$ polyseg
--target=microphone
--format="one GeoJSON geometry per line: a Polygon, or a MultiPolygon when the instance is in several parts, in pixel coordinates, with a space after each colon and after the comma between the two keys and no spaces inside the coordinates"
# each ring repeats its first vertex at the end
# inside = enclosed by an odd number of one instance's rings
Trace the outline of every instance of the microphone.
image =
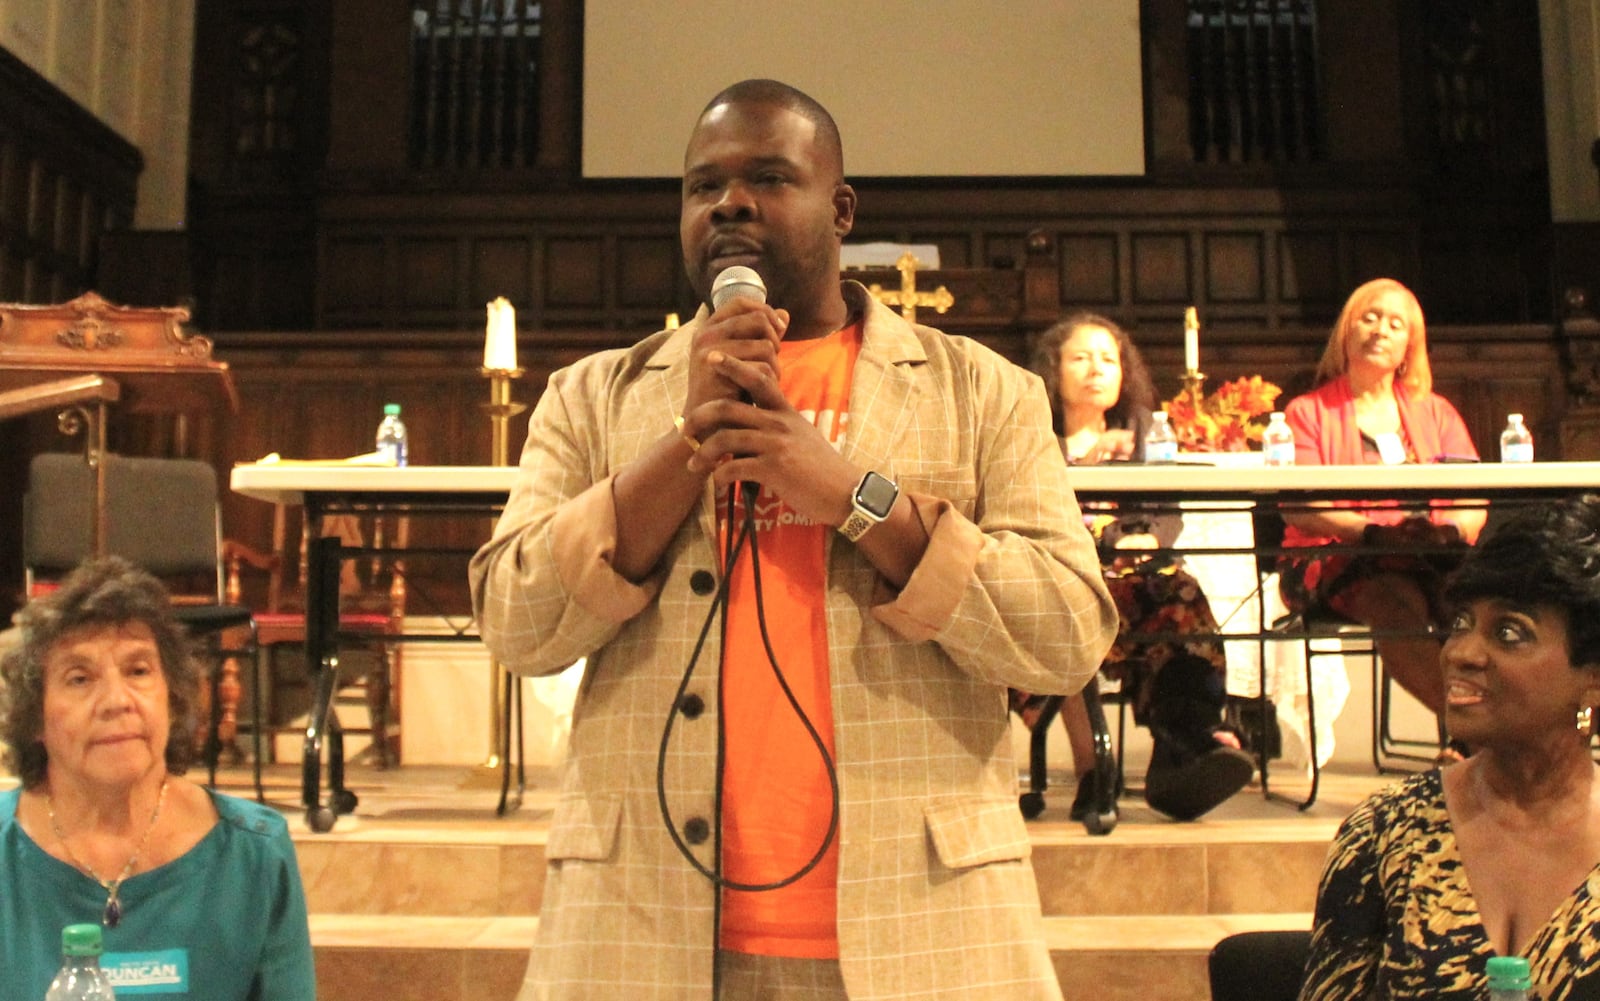
{"type": "MultiPolygon", "coordinates": [[[[711,289],[712,309],[720,309],[726,304],[737,299],[746,299],[761,303],[766,303],[767,289],[761,277],[754,269],[739,264],[723,269],[714,280],[711,289]]],[[[754,481],[742,481],[740,485],[742,495],[748,507],[753,507],[761,486],[754,481]]],[[[750,402],[748,393],[741,393],[739,397],[746,402],[750,402]]]]}
{"type": "Polygon", "coordinates": [[[729,302],[738,299],[749,299],[761,304],[767,301],[767,289],[760,275],[752,268],[739,265],[734,265],[722,270],[713,281],[711,288],[711,304],[714,310],[720,309],[729,302]]]}

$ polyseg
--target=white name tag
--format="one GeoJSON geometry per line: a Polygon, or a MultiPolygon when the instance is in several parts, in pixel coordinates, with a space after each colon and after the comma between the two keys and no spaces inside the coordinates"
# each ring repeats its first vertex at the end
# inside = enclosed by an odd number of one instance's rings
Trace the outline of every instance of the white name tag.
{"type": "Polygon", "coordinates": [[[1399,434],[1395,433],[1385,433],[1373,436],[1383,464],[1404,464],[1406,460],[1404,444],[1399,434]]]}
{"type": "Polygon", "coordinates": [[[101,958],[101,966],[110,981],[117,996],[144,994],[189,994],[187,949],[172,949],[153,952],[125,953],[104,953],[101,958]]]}

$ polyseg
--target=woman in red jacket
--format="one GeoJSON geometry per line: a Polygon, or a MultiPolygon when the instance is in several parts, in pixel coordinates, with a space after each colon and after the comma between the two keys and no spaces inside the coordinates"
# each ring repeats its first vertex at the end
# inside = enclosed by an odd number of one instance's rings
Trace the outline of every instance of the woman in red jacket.
{"type": "MultiPolygon", "coordinates": [[[[1371,546],[1373,553],[1333,552],[1286,557],[1279,566],[1282,595],[1291,611],[1324,608],[1377,629],[1415,634],[1378,639],[1378,650],[1392,678],[1437,714],[1444,706],[1438,642],[1425,634],[1429,624],[1440,624],[1439,590],[1443,574],[1458,561],[1461,546],[1475,541],[1487,514],[1481,504],[1339,502],[1285,513],[1285,546],[1371,546]],[[1382,552],[1401,546],[1412,552],[1382,552]]],[[[1285,411],[1296,438],[1297,465],[1399,464],[1477,458],[1477,452],[1457,410],[1433,391],[1422,310],[1415,296],[1400,282],[1382,278],[1367,282],[1352,293],[1337,321],[1317,371],[1317,388],[1291,402],[1285,411]]]]}

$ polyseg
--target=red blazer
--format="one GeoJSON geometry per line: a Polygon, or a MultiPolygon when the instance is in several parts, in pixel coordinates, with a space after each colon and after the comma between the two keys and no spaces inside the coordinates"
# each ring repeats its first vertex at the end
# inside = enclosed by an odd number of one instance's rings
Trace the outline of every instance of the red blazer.
{"type": "MultiPolygon", "coordinates": [[[[1341,376],[1291,401],[1285,409],[1287,422],[1295,433],[1297,465],[1357,465],[1365,463],[1348,377],[1341,376]]],[[[1399,383],[1393,386],[1404,432],[1420,462],[1437,462],[1445,456],[1477,459],[1478,454],[1462,418],[1450,402],[1433,392],[1415,398],[1399,383]]],[[[1291,525],[1285,530],[1285,546],[1319,545],[1337,541],[1331,537],[1310,536],[1291,525]]],[[[1393,510],[1369,509],[1370,520],[1384,524],[1399,523],[1412,512],[1397,506],[1393,510]]],[[[1360,502],[1344,501],[1339,506],[1352,506],[1360,502]]]]}

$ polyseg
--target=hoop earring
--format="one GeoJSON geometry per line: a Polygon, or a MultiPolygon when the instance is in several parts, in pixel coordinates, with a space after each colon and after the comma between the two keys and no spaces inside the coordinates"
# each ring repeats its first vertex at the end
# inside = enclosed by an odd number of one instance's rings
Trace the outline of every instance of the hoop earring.
{"type": "Polygon", "coordinates": [[[1591,737],[1594,712],[1593,706],[1584,705],[1577,710],[1575,716],[1575,729],[1586,738],[1591,737]]]}

